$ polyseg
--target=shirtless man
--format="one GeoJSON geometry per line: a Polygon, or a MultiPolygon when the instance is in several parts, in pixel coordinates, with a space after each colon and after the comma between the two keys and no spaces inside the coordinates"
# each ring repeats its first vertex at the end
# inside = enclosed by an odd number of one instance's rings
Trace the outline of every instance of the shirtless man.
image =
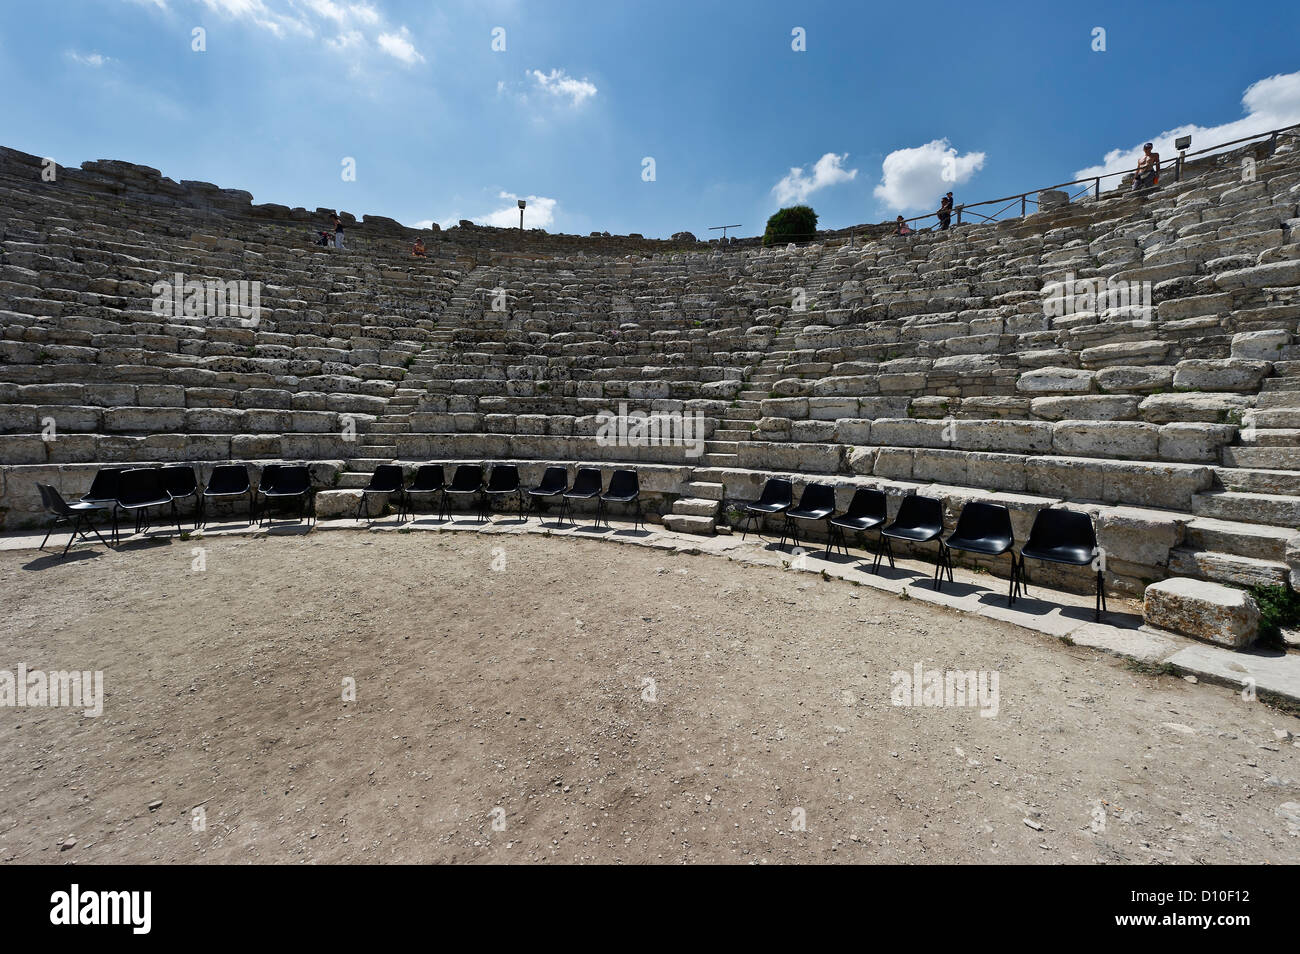
{"type": "Polygon", "coordinates": [[[1160,157],[1158,153],[1153,152],[1153,144],[1149,142],[1143,146],[1144,154],[1138,161],[1134,183],[1134,191],[1154,186],[1158,179],[1160,157]]]}

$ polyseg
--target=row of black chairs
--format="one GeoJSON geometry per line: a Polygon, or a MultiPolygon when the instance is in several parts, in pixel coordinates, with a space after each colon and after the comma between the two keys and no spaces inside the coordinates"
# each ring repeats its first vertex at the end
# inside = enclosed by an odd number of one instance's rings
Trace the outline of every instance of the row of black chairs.
{"type": "Polygon", "coordinates": [[[381,465],[374,470],[358,504],[357,517],[370,519],[370,497],[383,494],[396,501],[399,520],[414,517],[413,496],[436,495],[438,499],[438,519],[449,519],[451,500],[468,497],[478,520],[487,521],[493,498],[508,503],[512,497],[516,500],[519,519],[525,519],[525,495],[536,512],[543,501],[558,498],[560,505],[558,519],[562,525],[566,518],[574,525],[571,506],[573,501],[596,499],[597,507],[594,527],[609,526],[606,506],[611,503],[634,505],[634,527],[644,527],[637,472],[630,470],[617,470],[612,474],[608,489],[604,488],[602,474],[597,468],[579,468],[570,486],[567,467],[551,466],[546,469],[539,485],[529,488],[522,486],[516,465],[498,464],[491,466],[486,479],[483,465],[463,464],[456,467],[450,482],[446,481],[444,467],[435,463],[418,466],[410,482],[406,481],[403,468],[397,465],[381,465]]]}
{"type": "Polygon", "coordinates": [[[1044,508],[1037,513],[1028,539],[1017,554],[1009,509],[1001,505],[974,501],[965,503],[953,532],[944,538],[943,502],[920,494],[903,497],[895,520],[887,523],[887,497],[880,489],[858,488],[844,514],[835,515],[835,491],[832,486],[813,482],[805,487],[795,507],[791,480],[776,478],[767,480],[759,500],[745,506],[742,540],[756,521],[768,516],[785,515],[779,546],[798,545],[799,522],[827,521],[826,556],[836,546],[849,556],[843,532],[878,532],[871,571],[878,572],[883,558],[894,568],[893,539],[918,544],[938,542],[933,581],[936,590],[941,590],[944,577],[952,582],[952,550],[991,558],[1010,554],[1011,570],[1007,597],[1009,606],[1029,590],[1025,559],[1072,566],[1093,566],[1096,571],[1095,617],[1099,620],[1106,607],[1103,572],[1092,519],[1088,514],[1057,508],[1044,508]]]}
{"type": "Polygon", "coordinates": [[[264,467],[256,489],[252,484],[248,466],[242,463],[216,466],[206,487],[199,482],[193,467],[184,465],[126,468],[102,468],[97,471],[89,490],[78,500],[69,503],[52,485],[37,484],[45,511],[52,519],[41,549],[59,524],[70,524],[72,529],[63,556],[76,539],[90,539],[85,532],[89,528],[108,547],[107,542],[92,525],[92,518],[98,514],[109,514],[112,524],[112,539],[115,545],[119,537],[118,514],[131,514],[136,533],[148,530],[151,508],[169,507],[178,532],[182,532],[177,502],[194,500],[194,525],[196,529],[206,523],[207,501],[247,497],[249,525],[257,519],[258,502],[262,502],[263,520],[270,520],[272,506],[292,501],[297,504],[299,519],[312,511],[313,489],[308,466],[273,464],[264,467]]]}

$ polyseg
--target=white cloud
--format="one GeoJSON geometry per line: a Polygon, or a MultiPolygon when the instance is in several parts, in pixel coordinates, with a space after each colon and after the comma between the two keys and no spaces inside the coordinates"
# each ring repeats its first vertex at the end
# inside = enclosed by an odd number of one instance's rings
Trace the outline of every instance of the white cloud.
{"type": "Polygon", "coordinates": [[[131,2],[145,6],[152,6],[164,11],[168,9],[167,4],[167,0],[126,0],[126,2],[131,2]]]}
{"type": "MultiPolygon", "coordinates": [[[[523,198],[527,204],[524,220],[524,228],[549,228],[554,222],[558,199],[534,195],[522,196],[502,191],[496,197],[509,203],[485,214],[467,217],[459,214],[450,215],[440,222],[441,228],[449,228],[457,225],[459,221],[466,218],[479,225],[503,228],[517,228],[519,224],[518,199],[523,198]]],[[[430,228],[432,219],[414,223],[416,228],[430,228]]]]}
{"type": "Polygon", "coordinates": [[[539,90],[559,98],[568,98],[571,106],[577,107],[586,100],[595,96],[598,92],[597,87],[586,78],[580,80],[570,76],[563,69],[554,69],[548,74],[538,70],[527,71],[526,75],[531,77],[539,90]]]}
{"type": "Polygon", "coordinates": [[[377,42],[380,48],[389,55],[408,65],[424,61],[424,57],[418,52],[410,41],[408,29],[403,26],[398,33],[381,33],[377,38],[377,42]]]}
{"type": "Polygon", "coordinates": [[[773,187],[772,191],[781,205],[789,203],[798,204],[804,203],[810,194],[823,188],[856,179],[857,169],[845,170],[842,165],[849,155],[832,153],[825,153],[812,167],[813,171],[811,176],[806,176],[802,167],[794,167],[773,187]]]}
{"type": "Polygon", "coordinates": [[[69,50],[66,55],[71,60],[80,65],[95,68],[100,68],[112,62],[112,58],[103,55],[97,52],[93,52],[84,54],[74,50],[69,50]]]}
{"type": "MultiPolygon", "coordinates": [[[[1166,160],[1177,156],[1173,140],[1184,135],[1193,135],[1192,149],[1197,150],[1290,125],[1300,123],[1300,72],[1275,75],[1255,82],[1245,90],[1242,99],[1244,117],[1221,125],[1204,127],[1192,123],[1164,131],[1134,146],[1114,149],[1106,153],[1101,163],[1076,171],[1075,178],[1083,179],[1115,172],[1131,172],[1135,168],[1145,141],[1152,141],[1156,151],[1166,160]]],[[[1108,184],[1112,188],[1118,183],[1118,179],[1108,184]]]]}
{"type": "Polygon", "coordinates": [[[932,141],[921,146],[896,150],[887,155],[882,163],[882,181],[874,188],[873,195],[892,210],[899,211],[937,208],[944,193],[967,181],[984,166],[986,156],[981,151],[960,155],[945,138],[932,141]]]}
{"type": "Polygon", "coordinates": [[[337,51],[344,51],[349,49],[358,48],[364,45],[364,36],[359,30],[351,30],[339,34],[338,36],[332,39],[326,40],[326,45],[337,51]]]}

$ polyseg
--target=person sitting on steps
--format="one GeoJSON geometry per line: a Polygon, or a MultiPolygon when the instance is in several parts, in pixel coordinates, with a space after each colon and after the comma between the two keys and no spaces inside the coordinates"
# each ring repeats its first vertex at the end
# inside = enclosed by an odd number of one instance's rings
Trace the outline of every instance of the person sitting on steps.
{"type": "Polygon", "coordinates": [[[427,257],[426,252],[426,248],[422,238],[417,237],[413,247],[412,253],[413,257],[427,257]]]}
{"type": "Polygon", "coordinates": [[[1160,155],[1153,151],[1153,145],[1150,141],[1143,145],[1143,153],[1138,162],[1134,182],[1134,191],[1157,186],[1159,180],[1158,176],[1160,164],[1160,155]]]}
{"type": "Polygon", "coordinates": [[[903,236],[913,234],[913,230],[908,226],[902,215],[899,215],[896,220],[895,235],[903,236]]]}

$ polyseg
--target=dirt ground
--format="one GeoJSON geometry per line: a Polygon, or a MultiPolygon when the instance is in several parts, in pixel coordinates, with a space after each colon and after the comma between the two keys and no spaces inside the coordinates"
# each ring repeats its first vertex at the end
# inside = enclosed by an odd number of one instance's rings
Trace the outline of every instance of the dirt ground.
{"type": "Polygon", "coordinates": [[[991,620],[965,616],[835,580],[725,560],[586,540],[448,533],[317,532],[307,537],[207,538],[201,571],[190,540],[75,555],[64,564],[26,552],[0,552],[0,668],[103,670],[107,696],[98,719],[70,709],[0,709],[0,860],[7,862],[654,862],[1295,863],[1300,855],[1294,808],[1300,800],[1300,749],[1273,730],[1300,731],[1295,718],[1221,688],[1136,671],[1116,659],[991,620]],[[997,672],[999,695],[995,717],[971,708],[891,705],[891,672],[938,669],[997,672]],[[355,680],[355,701],[343,701],[345,679],[355,680]]]}

